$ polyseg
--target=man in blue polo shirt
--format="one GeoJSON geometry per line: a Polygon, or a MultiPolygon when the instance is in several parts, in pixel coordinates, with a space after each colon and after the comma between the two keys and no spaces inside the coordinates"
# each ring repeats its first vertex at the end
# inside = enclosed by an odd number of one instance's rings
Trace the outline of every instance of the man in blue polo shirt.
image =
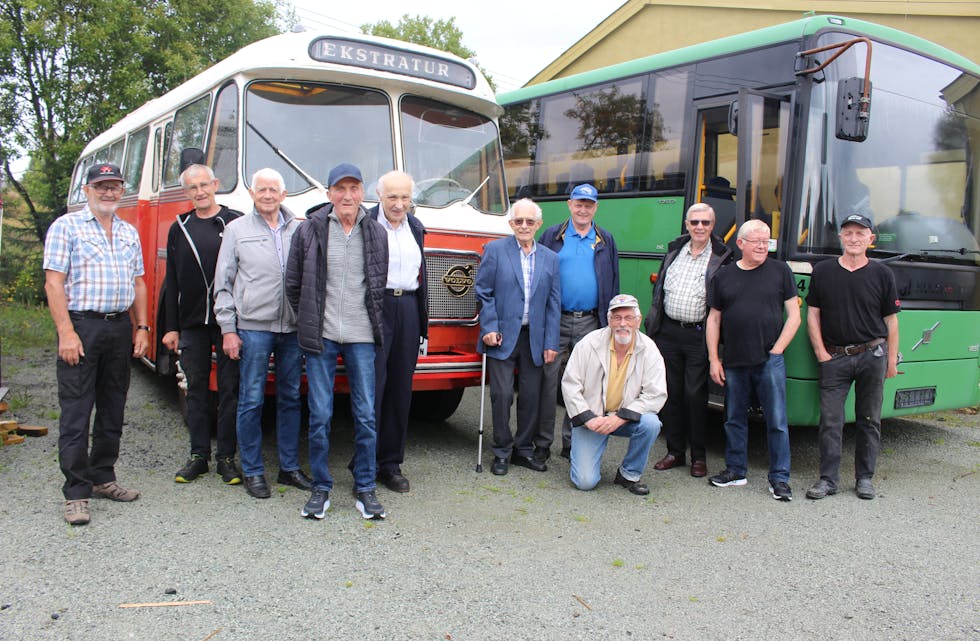
{"type": "MultiPolygon", "coordinates": [[[[558,358],[544,368],[541,397],[543,401],[538,434],[535,440],[535,458],[547,461],[554,436],[557,391],[562,364],[580,339],[592,331],[607,326],[606,315],[597,311],[605,309],[612,297],[619,293],[619,267],[616,243],[612,234],[593,223],[598,207],[598,191],[592,184],[580,184],[573,189],[567,202],[570,213],[569,220],[544,230],[538,239],[541,244],[559,255],[562,312],[558,358]]],[[[571,446],[571,426],[567,413],[563,419],[561,456],[569,459],[571,446]]]]}

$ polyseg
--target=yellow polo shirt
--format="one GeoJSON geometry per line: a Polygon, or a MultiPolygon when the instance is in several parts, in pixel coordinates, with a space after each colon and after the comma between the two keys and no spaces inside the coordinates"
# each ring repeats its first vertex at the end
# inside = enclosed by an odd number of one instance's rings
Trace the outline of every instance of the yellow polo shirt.
{"type": "Polygon", "coordinates": [[[623,393],[628,368],[635,346],[636,339],[635,335],[633,341],[629,347],[627,354],[620,363],[617,363],[617,356],[615,350],[615,339],[611,337],[609,351],[609,370],[610,374],[606,397],[605,408],[607,414],[616,412],[621,406],[623,401],[623,393]]]}

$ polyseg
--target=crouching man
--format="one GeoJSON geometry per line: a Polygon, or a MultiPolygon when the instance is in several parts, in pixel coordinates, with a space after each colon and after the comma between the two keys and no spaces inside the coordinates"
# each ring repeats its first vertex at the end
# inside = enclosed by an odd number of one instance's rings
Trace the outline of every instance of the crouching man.
{"type": "Polygon", "coordinates": [[[574,485],[580,490],[592,490],[600,481],[600,463],[610,435],[630,438],[630,442],[624,460],[617,470],[614,482],[637,495],[649,495],[649,487],[640,480],[652,446],[661,429],[661,422],[658,415],[667,398],[664,360],[654,342],[640,331],[641,317],[637,299],[631,295],[619,294],[610,301],[608,309],[608,326],[588,333],[575,347],[568,361],[562,381],[562,391],[572,428],[570,477],[574,485]]]}

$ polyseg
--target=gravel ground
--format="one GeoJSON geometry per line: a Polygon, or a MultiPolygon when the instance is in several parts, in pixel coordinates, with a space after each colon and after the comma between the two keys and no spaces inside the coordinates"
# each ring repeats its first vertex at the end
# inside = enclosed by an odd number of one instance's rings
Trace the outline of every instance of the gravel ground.
{"type": "MultiPolygon", "coordinates": [[[[546,474],[514,467],[505,478],[489,475],[489,442],[485,439],[484,474],[475,474],[479,391],[468,390],[460,410],[445,424],[413,424],[405,470],[414,487],[406,496],[379,490],[389,519],[368,523],[354,510],[350,475],[343,469],[352,452],[352,429],[346,417],[335,422],[331,464],[338,478],[327,519],[317,522],[298,516],[307,494],[274,486],[272,500],[259,501],[209,475],[187,486],[173,483],[173,474],[186,457],[187,440],[172,390],[143,369],[135,366],[117,476],[144,494],[132,505],[93,500],[91,525],[71,529],[63,521],[56,443],[57,404],[52,351],[34,350],[21,357],[4,357],[3,373],[17,421],[51,426],[51,435],[0,449],[0,607],[0,640],[245,640],[314,639],[431,640],[713,639],[960,640],[980,638],[980,522],[977,517],[980,418],[962,413],[886,422],[875,501],[860,501],[846,484],[839,495],[814,503],[802,496],[817,474],[815,429],[792,430],[795,502],[773,502],[766,489],[763,429],[753,429],[748,487],[718,489],[679,470],[648,473],[652,496],[638,498],[607,482],[587,494],[571,488],[566,460],[553,458],[546,474]],[[121,609],[121,603],[208,601],[195,606],[121,609]]],[[[709,471],[722,468],[723,440],[717,429],[709,448],[709,471]]],[[[607,453],[602,474],[610,479],[624,448],[617,438],[607,453]]],[[[274,439],[267,433],[265,456],[271,478],[276,474],[274,439]]],[[[843,479],[854,472],[846,461],[843,479]]],[[[652,458],[664,452],[659,441],[652,458]]]]}

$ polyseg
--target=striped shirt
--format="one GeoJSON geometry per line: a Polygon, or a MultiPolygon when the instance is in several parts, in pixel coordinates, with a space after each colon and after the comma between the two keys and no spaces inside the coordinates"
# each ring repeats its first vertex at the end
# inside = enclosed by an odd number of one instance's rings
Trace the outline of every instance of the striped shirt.
{"type": "Polygon", "coordinates": [[[690,241],[679,252],[677,256],[666,272],[664,286],[664,311],[668,317],[680,322],[701,322],[707,317],[705,277],[711,253],[710,245],[705,247],[697,257],[692,256],[690,241]]]}
{"type": "Polygon", "coordinates": [[[522,318],[522,325],[529,325],[529,310],[531,295],[531,286],[533,279],[533,275],[535,259],[535,255],[537,248],[537,243],[532,240],[532,246],[530,251],[526,254],[518,241],[518,246],[520,254],[524,289],[524,306],[522,318]]]}
{"type": "Polygon", "coordinates": [[[43,269],[65,273],[65,293],[69,311],[93,311],[103,313],[123,312],[129,309],[135,300],[134,278],[144,275],[144,267],[139,237],[133,226],[113,214],[111,244],[99,220],[86,206],[82,211],[65,214],[54,221],[48,231],[45,240],[43,269]]]}

